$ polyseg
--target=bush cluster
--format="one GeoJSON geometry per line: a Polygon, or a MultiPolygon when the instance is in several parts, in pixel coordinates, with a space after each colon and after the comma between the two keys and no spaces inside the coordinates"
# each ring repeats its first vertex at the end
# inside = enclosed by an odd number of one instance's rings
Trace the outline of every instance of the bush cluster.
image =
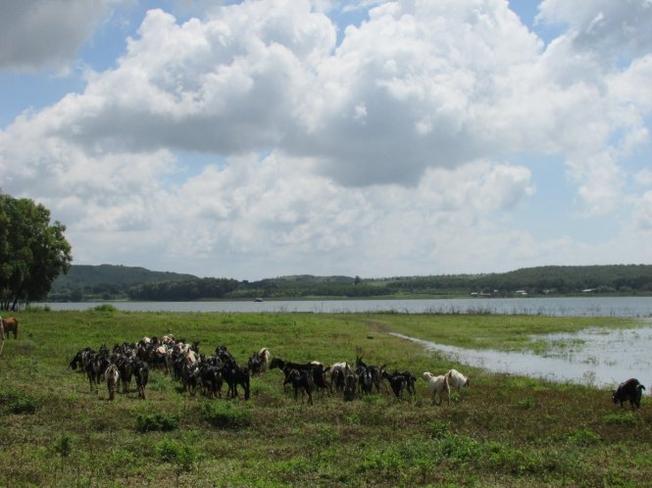
{"type": "Polygon", "coordinates": [[[39,402],[25,393],[14,389],[4,389],[0,391],[0,413],[2,411],[14,414],[31,414],[35,413],[39,406],[39,402]]]}
{"type": "Polygon", "coordinates": [[[156,413],[154,414],[142,414],[138,415],[136,425],[136,431],[143,433],[153,431],[164,431],[164,432],[176,430],[178,427],[179,418],[177,416],[165,414],[156,413]]]}
{"type": "Polygon", "coordinates": [[[218,403],[204,402],[201,407],[201,417],[210,424],[216,427],[226,429],[239,429],[248,427],[251,423],[251,411],[235,407],[229,403],[218,403]]]}

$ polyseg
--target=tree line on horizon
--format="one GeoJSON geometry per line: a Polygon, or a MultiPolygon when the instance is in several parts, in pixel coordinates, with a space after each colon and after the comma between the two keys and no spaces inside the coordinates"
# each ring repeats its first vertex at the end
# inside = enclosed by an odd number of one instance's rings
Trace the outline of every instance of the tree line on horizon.
{"type": "MultiPolygon", "coordinates": [[[[100,276],[94,276],[92,285],[85,285],[80,277],[77,286],[69,279],[64,288],[55,286],[49,298],[54,301],[78,301],[94,299],[123,299],[151,301],[186,301],[208,299],[299,298],[322,297],[362,298],[408,296],[466,296],[470,294],[489,297],[514,296],[515,293],[533,295],[564,295],[585,293],[600,294],[652,294],[652,265],[598,265],[594,266],[549,266],[520,269],[512,272],[469,275],[443,275],[364,279],[344,276],[326,277],[306,275],[290,276],[252,281],[223,278],[202,278],[186,275],[153,272],[148,282],[138,283],[126,278],[112,283],[103,283],[100,276]]],[[[144,268],[133,268],[143,275],[144,268]]],[[[131,268],[121,267],[127,274],[131,268]]]]}

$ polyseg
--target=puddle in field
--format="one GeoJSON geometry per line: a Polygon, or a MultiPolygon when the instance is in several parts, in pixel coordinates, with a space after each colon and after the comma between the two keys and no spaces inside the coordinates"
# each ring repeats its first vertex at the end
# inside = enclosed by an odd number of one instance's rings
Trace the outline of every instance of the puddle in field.
{"type": "Polygon", "coordinates": [[[532,341],[547,341],[551,347],[542,355],[526,352],[510,352],[493,350],[471,349],[440,344],[395,333],[391,334],[417,343],[429,350],[443,353],[456,361],[485,369],[489,371],[536,377],[559,382],[568,382],[592,385],[598,387],[611,387],[631,377],[636,377],[651,390],[650,383],[652,376],[652,326],[643,328],[615,330],[599,329],[588,329],[575,333],[563,333],[533,336],[532,341]]]}

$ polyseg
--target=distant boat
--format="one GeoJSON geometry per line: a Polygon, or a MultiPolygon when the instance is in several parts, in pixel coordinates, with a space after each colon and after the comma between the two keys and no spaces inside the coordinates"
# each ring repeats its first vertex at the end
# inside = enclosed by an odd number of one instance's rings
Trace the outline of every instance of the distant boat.
{"type": "Polygon", "coordinates": [[[263,302],[265,301],[261,298],[256,298],[255,297],[254,302],[263,302]]]}

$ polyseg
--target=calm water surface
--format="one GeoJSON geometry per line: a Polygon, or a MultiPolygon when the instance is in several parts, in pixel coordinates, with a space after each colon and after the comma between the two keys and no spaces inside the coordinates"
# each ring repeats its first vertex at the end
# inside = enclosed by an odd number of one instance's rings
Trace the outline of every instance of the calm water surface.
{"type": "MultiPolygon", "coordinates": [[[[436,299],[384,300],[317,300],[295,301],[266,301],[262,302],[242,301],[160,302],[110,302],[118,309],[128,311],[214,312],[294,312],[339,313],[391,311],[402,313],[481,313],[565,316],[608,316],[631,317],[652,317],[652,297],[565,297],[554,298],[436,299]]],[[[81,303],[47,303],[52,310],[83,310],[95,307],[101,303],[85,302],[81,303]]]]}

